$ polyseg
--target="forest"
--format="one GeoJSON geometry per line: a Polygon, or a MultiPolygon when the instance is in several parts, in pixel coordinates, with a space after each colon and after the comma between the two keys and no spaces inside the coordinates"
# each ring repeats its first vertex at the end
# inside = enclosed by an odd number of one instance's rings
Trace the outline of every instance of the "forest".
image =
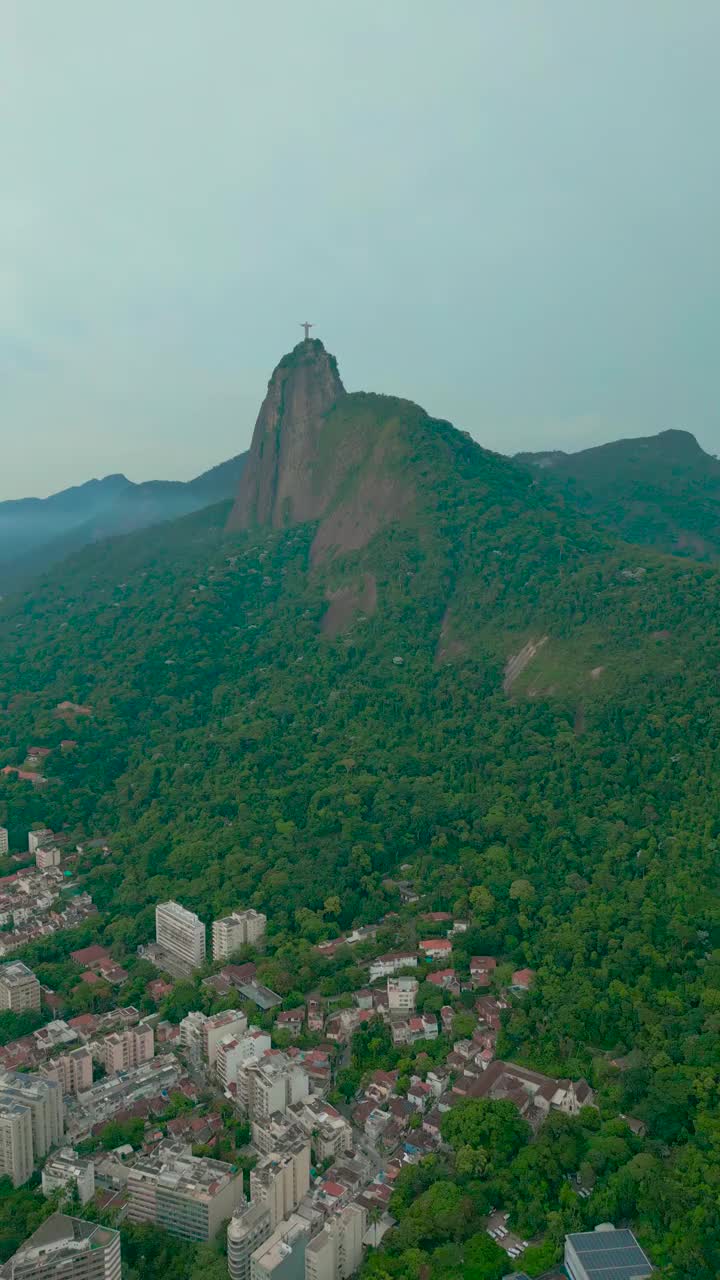
{"type": "MultiPolygon", "coordinates": [[[[265,910],[275,951],[265,980],[283,994],[295,985],[286,959],[354,924],[374,921],[399,906],[395,880],[401,874],[418,885],[429,905],[468,917],[475,950],[536,969],[537,982],[504,1027],[504,1054],[548,1072],[587,1077],[607,1088],[608,1117],[626,1109],[647,1124],[650,1165],[623,1169],[602,1188],[607,1216],[628,1220],[674,1280],[714,1280],[720,1272],[719,982],[717,749],[720,724],[720,579],[711,567],[622,544],[539,485],[530,473],[480,449],[448,426],[408,417],[407,456],[422,496],[407,521],[390,525],[364,549],[309,567],[313,525],[226,534],[226,504],[144,533],[96,545],[49,573],[36,591],[0,605],[1,765],[22,766],[30,743],[51,748],[38,787],[6,775],[0,781],[0,819],[18,848],[32,823],[110,839],[113,856],[90,868],[85,881],[101,915],[97,938],[126,954],[152,936],[154,903],[171,895],[209,920],[241,905],[265,910]],[[324,626],[330,600],[369,576],[376,586],[377,609],[356,609],[337,631],[324,626]],[[536,657],[509,683],[505,663],[532,640],[536,657]],[[88,707],[90,715],[57,711],[65,700],[88,707]],[[610,1060],[630,1057],[629,1069],[614,1073],[610,1060]]],[[[595,1139],[585,1123],[570,1134],[574,1157],[592,1162],[595,1139]]],[[[405,1252],[423,1246],[409,1227],[401,1220],[405,1252]]],[[[435,1247],[466,1248],[450,1230],[435,1247]]],[[[438,1169],[428,1172],[428,1191],[447,1180],[438,1169]]],[[[387,1275],[410,1274],[389,1258],[387,1275]]]]}

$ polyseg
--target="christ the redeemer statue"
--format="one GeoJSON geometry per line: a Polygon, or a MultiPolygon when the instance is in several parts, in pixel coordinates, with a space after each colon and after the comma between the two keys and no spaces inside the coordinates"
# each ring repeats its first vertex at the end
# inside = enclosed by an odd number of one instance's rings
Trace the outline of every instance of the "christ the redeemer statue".
{"type": "Polygon", "coordinates": [[[300,322],[301,326],[304,330],[304,339],[305,341],[309,340],[309,332],[312,327],[314,327],[314,324],[309,322],[300,322]]]}

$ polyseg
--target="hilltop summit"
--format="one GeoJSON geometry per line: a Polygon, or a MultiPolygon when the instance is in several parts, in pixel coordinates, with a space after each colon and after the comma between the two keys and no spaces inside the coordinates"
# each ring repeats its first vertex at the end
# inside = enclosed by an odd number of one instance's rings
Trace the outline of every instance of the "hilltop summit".
{"type": "Polygon", "coordinates": [[[323,495],[314,491],[309,481],[312,468],[319,455],[325,416],[345,393],[335,359],[318,339],[305,339],[283,357],[273,372],[256,422],[247,464],[229,520],[229,529],[242,529],[257,525],[269,525],[276,528],[318,518],[324,509],[323,495]]]}

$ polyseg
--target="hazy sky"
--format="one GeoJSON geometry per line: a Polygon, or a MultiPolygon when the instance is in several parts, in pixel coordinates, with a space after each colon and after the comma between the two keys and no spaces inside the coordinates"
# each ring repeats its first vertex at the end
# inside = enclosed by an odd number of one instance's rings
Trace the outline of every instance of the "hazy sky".
{"type": "Polygon", "coordinates": [[[707,449],[720,450],[718,384],[720,174],[718,154],[720,11],[718,0],[345,0],[3,0],[0,9],[0,498],[52,491],[96,475],[122,470],[133,479],[188,477],[247,447],[268,376],[279,357],[302,337],[297,323],[307,317],[338,360],[346,386],[405,394],[497,449],[572,447],[679,425],[694,431],[707,449]]]}

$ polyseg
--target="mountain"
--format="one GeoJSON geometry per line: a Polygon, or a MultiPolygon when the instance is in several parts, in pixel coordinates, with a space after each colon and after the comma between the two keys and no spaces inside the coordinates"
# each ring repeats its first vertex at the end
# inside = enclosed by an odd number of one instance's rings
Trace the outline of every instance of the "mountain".
{"type": "MultiPolygon", "coordinates": [[[[611,1220],[635,1224],[668,1276],[711,1280],[718,1272],[720,1156],[717,1148],[719,1045],[717,742],[720,736],[720,574],[713,566],[626,544],[537,479],[537,472],[491,452],[406,399],[344,390],[333,357],[314,341],[286,355],[272,376],[236,498],[151,529],[89,545],[0,607],[0,721],[5,765],[22,766],[29,742],[49,748],[41,787],[0,774],[0,824],[18,834],[37,821],[75,833],[112,835],[113,856],[94,865],[85,882],[101,914],[100,939],[123,957],[153,935],[155,902],[174,897],[209,921],[241,905],[266,911],[273,950],[261,978],[295,1003],[316,984],[330,997],[349,993],[365,980],[357,959],[323,961],[313,944],[357,924],[397,916],[410,931],[416,922],[397,892],[397,878],[410,879],[426,906],[468,920],[467,949],[537,971],[533,989],[507,1012],[499,1052],[560,1076],[589,1075],[614,1130],[599,1145],[587,1177],[597,1187],[585,1209],[568,1187],[579,1166],[575,1140],[559,1123],[557,1150],[539,1172],[529,1164],[522,1192],[532,1211],[532,1235],[611,1220]],[[648,1147],[630,1135],[617,1113],[635,1116],[649,1127],[648,1147]],[[552,1176],[552,1222],[536,1188],[552,1176]],[[622,1074],[610,1062],[632,1053],[632,1067],[622,1074]]],[[[430,1177],[449,1177],[444,1157],[430,1177]]],[[[482,1195],[469,1173],[465,1195],[482,1195]]]]}
{"type": "Polygon", "coordinates": [[[666,430],[654,436],[622,440],[570,454],[559,451],[517,454],[515,460],[540,471],[545,482],[559,491],[579,509],[598,518],[620,536],[632,542],[655,546],[661,550],[705,560],[716,559],[720,554],[720,461],[704,452],[693,435],[681,430],[666,430]]]}
{"type": "Polygon", "coordinates": [[[46,567],[85,545],[105,537],[129,532],[189,513],[232,496],[236,490],[246,456],[242,453],[188,482],[151,481],[135,484],[119,473],[65,490],[44,499],[32,498],[0,502],[0,592],[17,589],[46,567]]]}

